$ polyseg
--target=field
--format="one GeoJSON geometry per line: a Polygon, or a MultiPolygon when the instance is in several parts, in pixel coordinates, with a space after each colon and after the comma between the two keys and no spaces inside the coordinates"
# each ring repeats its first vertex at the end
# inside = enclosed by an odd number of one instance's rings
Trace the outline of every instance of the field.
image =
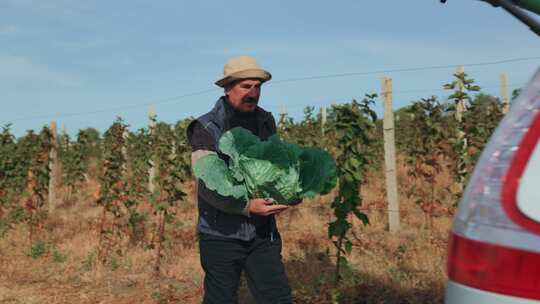
{"type": "MultiPolygon", "coordinates": [[[[60,205],[46,220],[44,228],[48,236],[41,246],[29,246],[27,225],[20,224],[0,241],[0,303],[200,303],[203,290],[202,285],[203,274],[198,259],[198,248],[195,230],[196,214],[194,187],[191,182],[185,184],[189,197],[180,207],[174,221],[168,226],[165,259],[162,263],[162,276],[153,276],[154,251],[132,246],[119,258],[106,265],[98,263],[96,253],[99,237],[97,232],[101,207],[95,204],[99,185],[92,180],[71,204],[60,205]]],[[[332,194],[306,202],[283,213],[277,218],[283,240],[283,258],[293,291],[295,303],[441,303],[444,290],[447,237],[451,221],[451,213],[440,212],[429,228],[424,211],[405,196],[406,189],[400,189],[401,215],[401,230],[395,235],[386,231],[387,221],[385,202],[384,180],[381,172],[370,172],[369,181],[362,191],[364,202],[362,209],[371,219],[368,227],[354,220],[353,239],[354,247],[341,285],[336,288],[333,284],[335,265],[332,255],[335,249],[327,237],[327,224],[332,217],[329,205],[332,194]]],[[[241,303],[253,303],[244,284],[241,289],[241,303]]],[[[408,178],[405,166],[399,165],[398,180],[405,182],[408,178]]],[[[452,182],[448,173],[442,173],[438,180],[442,187],[452,182]]]]}
{"type": "MultiPolygon", "coordinates": [[[[186,139],[186,130],[192,118],[181,120],[174,124],[159,122],[152,115],[148,126],[132,132],[120,117],[103,134],[92,128],[80,130],[75,139],[64,133],[57,136],[54,125],[18,138],[10,133],[10,125],[3,126],[0,136],[0,303],[200,303],[203,293],[203,274],[199,261],[196,227],[197,218],[196,191],[191,165],[191,149],[186,139]]],[[[384,150],[390,140],[389,129],[373,110],[377,94],[366,94],[363,100],[333,106],[317,115],[312,107],[306,107],[304,120],[296,122],[284,112],[277,121],[277,131],[282,140],[327,151],[336,161],[337,186],[329,193],[304,202],[278,215],[277,220],[283,241],[283,259],[296,303],[442,303],[446,278],[447,239],[458,200],[482,150],[507,108],[498,98],[484,94],[468,95],[481,89],[462,73],[444,87],[453,92],[448,101],[440,103],[435,97],[425,98],[395,112],[395,128],[400,229],[393,233],[389,233],[389,199],[386,193],[385,158],[393,149],[384,150]]],[[[244,282],[240,290],[240,303],[254,303],[244,282]]]]}

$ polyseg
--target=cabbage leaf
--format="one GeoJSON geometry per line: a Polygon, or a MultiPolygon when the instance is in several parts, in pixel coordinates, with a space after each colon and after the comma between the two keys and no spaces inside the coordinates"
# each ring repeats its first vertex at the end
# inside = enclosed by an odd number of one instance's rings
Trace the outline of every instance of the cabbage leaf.
{"type": "Polygon", "coordinates": [[[195,176],[203,181],[208,188],[215,191],[224,196],[230,196],[238,199],[271,198],[281,204],[289,204],[304,198],[311,198],[319,194],[325,194],[329,192],[335,187],[337,178],[335,161],[328,152],[318,148],[310,147],[303,147],[283,141],[275,134],[266,141],[262,141],[248,130],[238,127],[225,132],[219,141],[220,152],[228,156],[230,160],[228,164],[214,153],[203,157],[197,161],[194,167],[195,176]]]}

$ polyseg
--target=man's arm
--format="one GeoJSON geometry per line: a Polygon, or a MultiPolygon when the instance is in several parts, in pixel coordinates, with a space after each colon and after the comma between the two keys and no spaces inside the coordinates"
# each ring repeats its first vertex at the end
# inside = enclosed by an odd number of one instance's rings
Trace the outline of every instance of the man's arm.
{"type": "MultiPolygon", "coordinates": [[[[230,197],[223,196],[207,188],[203,181],[199,180],[198,183],[199,189],[198,194],[206,201],[215,208],[227,213],[249,216],[251,213],[265,216],[278,213],[288,208],[288,206],[282,205],[274,205],[273,200],[264,199],[240,200],[230,197]]],[[[192,147],[192,166],[201,158],[206,155],[213,153],[217,153],[213,144],[214,140],[208,131],[199,123],[195,122],[192,128],[188,129],[188,140],[192,147]]]]}
{"type": "MultiPolygon", "coordinates": [[[[207,202],[214,207],[222,211],[227,213],[238,214],[249,216],[249,201],[235,199],[235,198],[223,196],[214,191],[207,188],[203,181],[199,179],[198,184],[199,189],[198,194],[207,202]]],[[[192,159],[192,167],[201,158],[209,154],[216,154],[216,151],[204,150],[197,150],[192,152],[191,161],[192,159]]]]}
{"type": "MultiPolygon", "coordinates": [[[[198,184],[199,189],[198,193],[204,200],[217,209],[227,213],[249,216],[249,203],[245,200],[240,200],[230,197],[223,196],[207,188],[205,184],[199,179],[198,184]]],[[[188,140],[192,147],[192,153],[191,157],[192,167],[201,158],[209,154],[216,154],[214,144],[214,140],[210,133],[198,122],[194,122],[192,128],[188,129],[188,140]]]]}

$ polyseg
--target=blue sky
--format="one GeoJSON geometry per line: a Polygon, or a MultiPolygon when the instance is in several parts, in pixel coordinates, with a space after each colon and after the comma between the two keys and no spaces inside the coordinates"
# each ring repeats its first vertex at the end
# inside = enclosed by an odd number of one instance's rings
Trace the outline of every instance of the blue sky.
{"type": "Polygon", "coordinates": [[[398,108],[420,98],[435,95],[443,99],[450,94],[441,89],[443,84],[451,80],[455,68],[408,72],[380,73],[298,81],[283,80],[324,75],[464,64],[466,71],[488,93],[498,96],[500,72],[508,72],[510,89],[523,85],[540,65],[540,58],[492,65],[466,66],[471,63],[481,63],[518,58],[540,57],[540,39],[526,27],[501,9],[476,0],[450,0],[444,5],[435,0],[312,1],[139,1],[0,0],[0,124],[12,123],[15,135],[22,135],[26,129],[37,129],[53,120],[65,125],[69,134],[75,134],[78,128],[94,127],[101,131],[107,128],[116,116],[121,116],[135,129],[146,125],[149,106],[153,103],[159,119],[171,122],[190,116],[197,116],[209,110],[222,91],[212,83],[221,76],[224,62],[234,55],[252,55],[273,74],[273,80],[263,87],[260,105],[277,115],[283,107],[295,118],[300,119],[305,105],[318,107],[379,91],[382,76],[393,77],[394,107],[398,108]]]}

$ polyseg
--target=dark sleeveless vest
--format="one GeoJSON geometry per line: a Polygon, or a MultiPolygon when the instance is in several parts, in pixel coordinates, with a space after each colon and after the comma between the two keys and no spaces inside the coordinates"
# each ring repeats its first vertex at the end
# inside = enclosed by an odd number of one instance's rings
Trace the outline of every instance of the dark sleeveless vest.
{"type": "MultiPolygon", "coordinates": [[[[198,193],[198,208],[199,212],[198,225],[198,232],[219,236],[244,240],[251,240],[257,235],[273,237],[278,233],[273,215],[269,216],[264,216],[252,215],[248,217],[238,214],[232,214],[224,212],[214,207],[198,193]]],[[[228,162],[227,156],[219,152],[218,143],[223,133],[227,131],[226,112],[225,98],[221,97],[216,103],[213,109],[209,112],[196,119],[213,137],[215,150],[218,151],[218,156],[228,162]]],[[[260,140],[265,140],[276,132],[275,120],[270,113],[258,107],[255,109],[260,140]]],[[[188,127],[187,132],[190,132],[194,122],[188,127]]]]}

